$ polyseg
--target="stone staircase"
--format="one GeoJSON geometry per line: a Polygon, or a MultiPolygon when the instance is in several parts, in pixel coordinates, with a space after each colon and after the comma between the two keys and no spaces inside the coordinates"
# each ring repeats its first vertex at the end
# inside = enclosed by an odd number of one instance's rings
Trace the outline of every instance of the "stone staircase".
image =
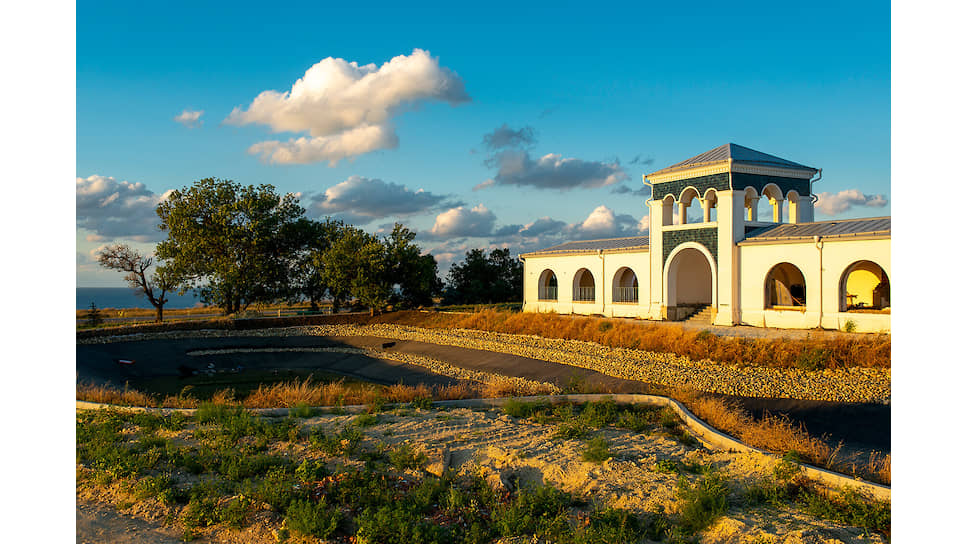
{"type": "Polygon", "coordinates": [[[711,324],[712,320],[712,310],[711,305],[705,305],[696,308],[695,312],[682,321],[685,323],[711,324]]]}

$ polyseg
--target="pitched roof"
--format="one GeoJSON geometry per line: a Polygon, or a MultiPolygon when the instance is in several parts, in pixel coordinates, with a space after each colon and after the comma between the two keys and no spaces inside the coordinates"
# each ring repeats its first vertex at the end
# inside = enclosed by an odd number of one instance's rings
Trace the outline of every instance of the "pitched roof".
{"type": "Polygon", "coordinates": [[[747,242],[764,242],[786,240],[811,239],[815,236],[826,238],[848,238],[862,236],[890,236],[891,230],[891,219],[889,215],[885,217],[825,221],[794,224],[781,224],[773,226],[767,226],[750,232],[740,244],[747,242]]]}
{"type": "Polygon", "coordinates": [[[649,249],[649,236],[636,236],[634,237],[616,238],[568,242],[540,250],[524,254],[524,256],[554,253],[591,253],[600,250],[606,251],[610,250],[631,249],[649,249]]]}
{"type": "Polygon", "coordinates": [[[728,143],[650,174],[650,176],[726,161],[730,159],[735,163],[739,163],[760,166],[787,168],[803,170],[817,170],[810,167],[732,143],[728,143]]]}

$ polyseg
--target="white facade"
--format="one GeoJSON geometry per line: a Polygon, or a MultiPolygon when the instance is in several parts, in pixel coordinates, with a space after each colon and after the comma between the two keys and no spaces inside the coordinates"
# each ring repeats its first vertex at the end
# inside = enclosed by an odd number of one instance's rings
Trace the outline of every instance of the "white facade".
{"type": "Polygon", "coordinates": [[[572,242],[521,256],[524,263],[524,310],[675,321],[689,316],[700,308],[709,307],[712,324],[794,328],[818,328],[878,332],[890,332],[890,218],[814,222],[811,178],[820,171],[732,144],[726,145],[645,177],[653,187],[653,197],[648,203],[650,214],[649,237],[572,242]],[[690,206],[702,208],[702,220],[688,224],[690,206]],[[760,205],[765,206],[769,222],[756,221],[760,205]]]}

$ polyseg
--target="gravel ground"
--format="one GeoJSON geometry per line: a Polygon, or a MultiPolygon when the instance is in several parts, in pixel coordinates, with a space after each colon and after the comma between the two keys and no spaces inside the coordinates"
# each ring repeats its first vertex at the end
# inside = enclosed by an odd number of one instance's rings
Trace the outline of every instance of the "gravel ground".
{"type": "MultiPolygon", "coordinates": [[[[675,387],[747,397],[782,398],[844,402],[890,403],[891,369],[873,368],[857,368],[811,371],[720,364],[709,360],[694,361],[674,354],[606,347],[596,343],[461,329],[426,329],[397,325],[379,324],[375,325],[333,325],[237,331],[208,330],[149,333],[79,340],[78,344],[89,344],[171,338],[270,336],[326,336],[330,337],[369,336],[426,342],[516,355],[594,370],[610,376],[675,387]]],[[[380,356],[385,357],[388,353],[381,351],[380,356]]]]}

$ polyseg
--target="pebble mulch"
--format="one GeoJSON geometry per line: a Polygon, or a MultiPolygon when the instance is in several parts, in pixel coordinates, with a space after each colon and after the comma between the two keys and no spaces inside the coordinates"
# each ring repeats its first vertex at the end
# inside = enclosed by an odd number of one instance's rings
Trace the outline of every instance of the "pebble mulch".
{"type": "MultiPolygon", "coordinates": [[[[236,331],[210,330],[148,333],[78,340],[78,344],[87,344],[192,337],[299,336],[366,336],[423,342],[504,353],[590,369],[611,376],[674,387],[741,396],[846,402],[890,403],[891,370],[881,368],[854,368],[812,371],[751,366],[726,365],[707,360],[696,361],[675,354],[607,347],[596,343],[462,329],[428,329],[390,324],[360,325],[349,324],[236,331]]],[[[389,352],[379,351],[381,357],[386,357],[389,352]]]]}

